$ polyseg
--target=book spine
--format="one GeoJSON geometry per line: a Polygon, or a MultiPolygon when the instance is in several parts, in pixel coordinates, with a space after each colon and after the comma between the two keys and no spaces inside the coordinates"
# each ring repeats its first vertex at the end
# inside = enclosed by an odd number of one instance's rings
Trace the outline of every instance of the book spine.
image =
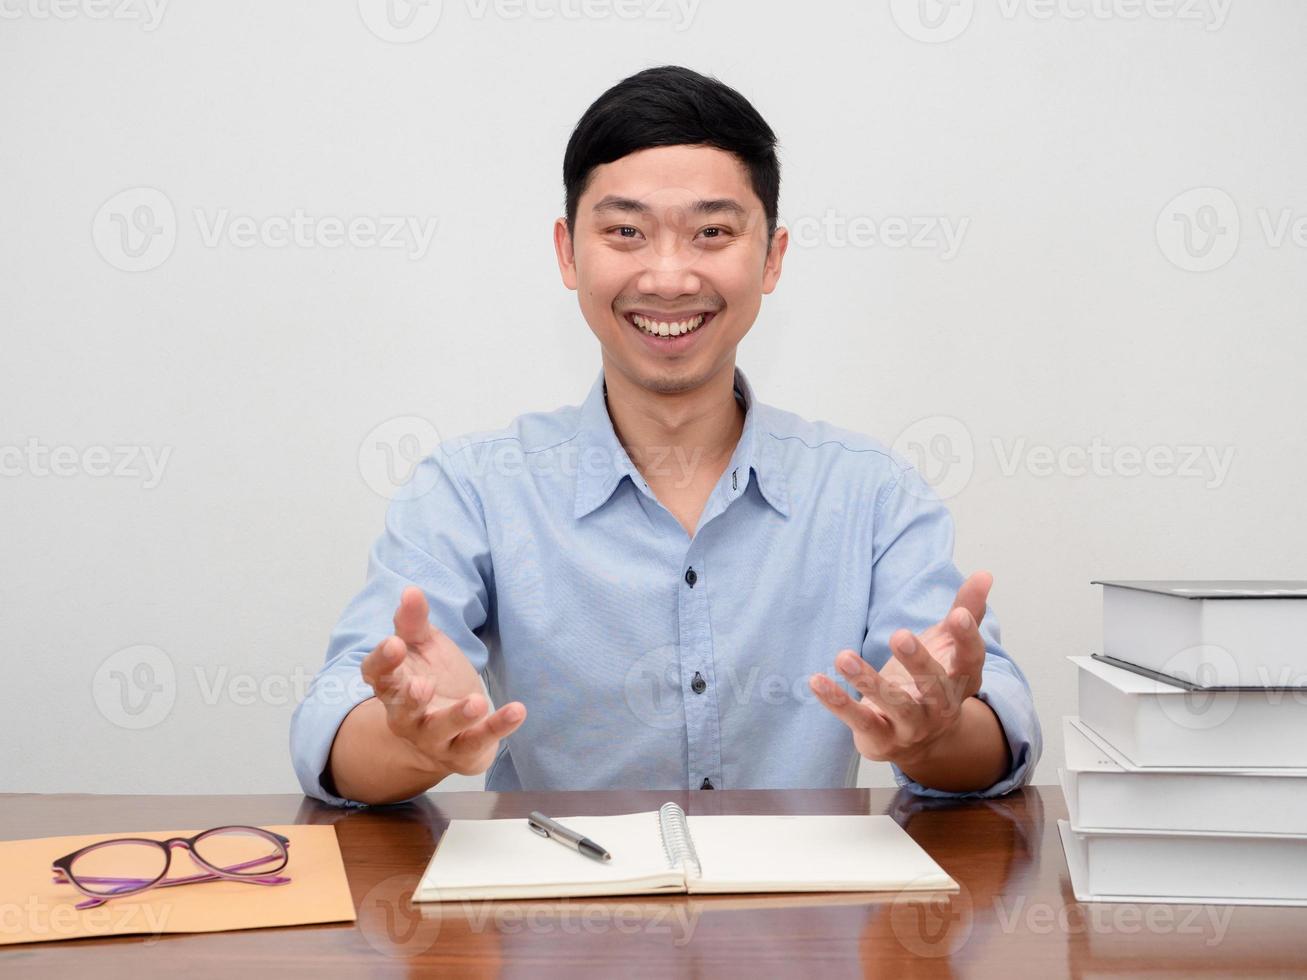
{"type": "Polygon", "coordinates": [[[701,866],[684,812],[676,803],[670,802],[663,805],[659,810],[659,830],[662,844],[670,866],[674,868],[682,868],[688,871],[692,869],[695,876],[701,876],[702,872],[701,866]]]}

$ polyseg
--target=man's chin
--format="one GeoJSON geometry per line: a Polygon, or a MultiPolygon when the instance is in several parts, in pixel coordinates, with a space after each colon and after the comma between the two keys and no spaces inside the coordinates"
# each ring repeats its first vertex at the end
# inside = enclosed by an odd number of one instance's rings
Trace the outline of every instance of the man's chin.
{"type": "Polygon", "coordinates": [[[682,373],[652,377],[645,386],[647,390],[658,394],[667,395],[681,394],[701,387],[705,380],[697,375],[691,375],[682,373]]]}
{"type": "Polygon", "coordinates": [[[661,364],[651,363],[652,359],[637,354],[633,358],[629,351],[622,350],[616,357],[611,347],[605,347],[605,359],[612,369],[620,371],[621,375],[642,390],[657,394],[678,394],[696,389],[706,381],[709,373],[691,363],[661,364]]]}
{"type": "Polygon", "coordinates": [[[681,363],[677,364],[655,365],[641,364],[637,365],[634,374],[642,388],[655,394],[668,395],[681,394],[698,389],[708,382],[713,372],[698,364],[681,363]]]}

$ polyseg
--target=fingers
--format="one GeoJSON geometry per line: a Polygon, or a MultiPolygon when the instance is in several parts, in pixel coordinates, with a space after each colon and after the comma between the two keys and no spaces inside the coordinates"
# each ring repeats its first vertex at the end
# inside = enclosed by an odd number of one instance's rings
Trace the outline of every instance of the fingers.
{"type": "Polygon", "coordinates": [[[378,694],[389,685],[397,668],[404,662],[406,650],[404,642],[391,635],[385,639],[364,658],[360,665],[361,672],[364,679],[378,694]]]}
{"type": "Polygon", "coordinates": [[[841,674],[866,698],[870,700],[884,712],[894,698],[894,692],[903,690],[891,680],[881,677],[879,673],[852,650],[846,650],[837,655],[835,665],[841,674]]]}
{"type": "Polygon", "coordinates": [[[898,629],[890,638],[890,649],[893,656],[902,663],[922,690],[933,679],[945,677],[947,672],[935,657],[925,646],[917,635],[906,629],[898,629]]]}
{"type": "MultiPolygon", "coordinates": [[[[885,719],[891,730],[901,739],[910,738],[923,724],[928,699],[924,696],[918,697],[906,688],[890,679],[881,676],[877,670],[852,651],[843,651],[836,657],[836,667],[841,673],[885,719]]],[[[930,686],[930,681],[913,674],[918,689],[930,686]]]]}
{"type": "Polygon", "coordinates": [[[420,703],[409,701],[400,708],[400,720],[410,726],[413,737],[435,746],[445,745],[476,724],[486,712],[488,704],[483,696],[474,694],[457,700],[435,702],[429,697],[420,703]]]}
{"type": "Polygon", "coordinates": [[[391,713],[393,722],[405,731],[414,731],[423,724],[432,709],[432,704],[436,699],[434,685],[428,676],[410,673],[394,684],[392,689],[381,695],[391,713]]]}
{"type": "Polygon", "coordinates": [[[954,665],[954,672],[977,672],[982,668],[986,655],[985,642],[980,633],[978,624],[965,608],[953,610],[945,620],[945,624],[955,641],[956,659],[954,665]]]}
{"type": "Polygon", "coordinates": [[[392,730],[419,745],[428,753],[448,760],[461,769],[465,764],[475,769],[472,762],[521,725],[526,716],[525,705],[515,701],[503,706],[487,716],[488,702],[480,693],[450,701],[436,696],[430,677],[418,675],[394,684],[389,692],[383,696],[392,730]]]}
{"type": "Polygon", "coordinates": [[[404,589],[397,609],[394,616],[395,635],[409,645],[417,647],[428,639],[432,628],[429,621],[429,608],[423,592],[415,586],[409,586],[404,589]]]}
{"type": "Polygon", "coordinates": [[[490,765],[498,742],[519,728],[526,716],[526,707],[519,702],[510,702],[486,717],[488,705],[484,698],[477,694],[458,701],[426,709],[409,735],[410,739],[432,757],[440,759],[449,770],[469,774],[482,772],[490,765]]]}
{"type": "Polygon", "coordinates": [[[890,678],[887,671],[878,671],[850,650],[842,652],[836,659],[837,668],[884,717],[890,729],[890,748],[897,751],[922,743],[947,726],[960,714],[964,701],[979,688],[978,675],[951,675],[934,657],[917,636],[901,629],[892,639],[894,658],[912,680],[911,687],[890,678]]]}
{"type": "Polygon", "coordinates": [[[893,733],[889,721],[869,704],[853,699],[830,678],[822,674],[812,674],[809,679],[809,687],[828,710],[846,724],[854,733],[863,735],[874,741],[888,741],[893,733]]]}
{"type": "Polygon", "coordinates": [[[913,677],[923,704],[941,711],[949,718],[959,710],[962,702],[979,688],[979,677],[984,657],[983,642],[975,625],[963,629],[959,624],[964,618],[971,622],[969,613],[964,609],[957,609],[946,618],[944,625],[955,637],[955,650],[944,655],[950,659],[947,666],[932,654],[919,637],[907,630],[897,631],[891,639],[891,647],[895,656],[913,677]]]}
{"type": "Polygon", "coordinates": [[[985,616],[987,596],[993,583],[993,577],[990,572],[982,570],[974,573],[966,579],[958,591],[950,611],[963,608],[969,612],[978,625],[985,616]]]}
{"type": "Polygon", "coordinates": [[[941,648],[941,655],[954,657],[949,671],[920,637],[905,628],[890,635],[891,658],[880,671],[865,661],[852,649],[841,650],[834,665],[863,697],[857,702],[822,675],[814,675],[808,682],[823,704],[852,730],[856,747],[864,757],[903,763],[921,758],[940,737],[958,722],[964,701],[979,688],[980,665],[984,656],[983,641],[969,611],[963,606],[928,631],[928,638],[936,646],[941,628],[952,632],[955,641],[941,648]],[[957,654],[950,654],[946,648],[955,646],[957,654]]]}
{"type": "MultiPolygon", "coordinates": [[[[361,674],[385,707],[387,723],[394,733],[413,743],[430,760],[443,760],[457,772],[480,772],[486,768],[498,740],[517,730],[526,718],[525,706],[515,701],[488,715],[489,702],[480,692],[453,699],[437,690],[438,683],[445,691],[465,686],[437,679],[444,674],[433,674],[428,660],[431,642],[444,636],[429,622],[429,609],[424,593],[414,586],[403,590],[394,618],[395,633],[378,644],[360,663],[361,674]]],[[[476,675],[469,662],[466,666],[474,682],[476,675]]]]}
{"type": "Polygon", "coordinates": [[[949,694],[949,673],[939,661],[922,642],[920,638],[907,629],[900,629],[890,637],[890,649],[895,659],[901,663],[907,672],[911,676],[923,703],[946,704],[949,694]]]}
{"type": "Polygon", "coordinates": [[[453,740],[453,747],[455,751],[474,755],[482,752],[489,746],[517,730],[526,718],[526,707],[520,702],[511,702],[459,733],[453,740]]]}
{"type": "Polygon", "coordinates": [[[376,697],[385,704],[392,726],[407,731],[420,722],[424,711],[436,696],[435,683],[429,674],[405,669],[408,649],[403,640],[393,635],[384,640],[359,664],[363,680],[371,686],[376,697]]]}

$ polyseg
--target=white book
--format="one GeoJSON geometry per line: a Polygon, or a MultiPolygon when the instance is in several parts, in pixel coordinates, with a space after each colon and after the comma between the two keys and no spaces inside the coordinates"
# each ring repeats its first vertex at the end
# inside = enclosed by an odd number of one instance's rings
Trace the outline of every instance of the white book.
{"type": "Polygon", "coordinates": [[[1235,769],[1136,766],[1072,716],[1063,719],[1065,767],[1058,770],[1074,831],[1085,832],[1125,830],[1215,833],[1297,834],[1307,832],[1307,769],[1235,769]]]}
{"type": "Polygon", "coordinates": [[[644,894],[849,891],[954,891],[959,886],[899,825],[886,815],[688,816],[673,802],[656,811],[606,816],[549,816],[608,850],[612,860],[600,863],[530,831],[527,819],[451,820],[414,892],[413,902],[644,894]]]}
{"type": "Polygon", "coordinates": [[[1103,653],[1113,658],[1201,686],[1307,687],[1307,581],[1093,580],[1103,586],[1103,653]]]}
{"type": "Polygon", "coordinates": [[[1069,657],[1078,669],[1079,720],[1134,765],[1215,768],[1307,768],[1307,693],[1298,691],[1240,691],[1212,692],[1192,691],[1087,657],[1069,657]]]}
{"type": "Polygon", "coordinates": [[[1253,905],[1307,905],[1307,836],[1207,835],[1122,832],[1079,833],[1065,820],[1057,821],[1075,897],[1079,901],[1148,902],[1253,905]]]}

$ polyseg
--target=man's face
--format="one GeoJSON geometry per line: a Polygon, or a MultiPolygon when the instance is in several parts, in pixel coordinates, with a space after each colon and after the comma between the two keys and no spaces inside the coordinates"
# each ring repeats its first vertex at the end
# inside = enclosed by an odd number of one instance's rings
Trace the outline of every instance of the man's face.
{"type": "Polygon", "coordinates": [[[592,170],[589,185],[578,202],[574,235],[569,237],[564,218],[555,224],[555,243],[564,284],[577,291],[582,313],[604,349],[605,362],[648,391],[672,393],[695,389],[733,361],[735,348],[754,323],[763,295],[772,291],[779,277],[788,234],[779,228],[769,251],[766,216],[762,204],[753,191],[743,164],[728,152],[702,145],[647,148],[592,170]]]}

